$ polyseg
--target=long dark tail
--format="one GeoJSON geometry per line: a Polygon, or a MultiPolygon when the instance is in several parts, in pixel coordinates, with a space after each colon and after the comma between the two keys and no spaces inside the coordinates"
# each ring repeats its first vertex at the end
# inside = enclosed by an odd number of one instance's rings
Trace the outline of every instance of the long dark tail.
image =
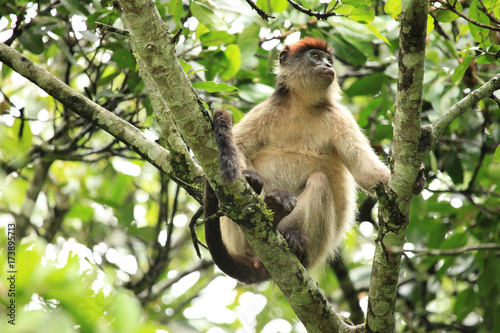
{"type": "MultiPolygon", "coordinates": [[[[241,282],[247,284],[259,283],[270,279],[270,275],[264,267],[255,268],[256,259],[240,256],[234,256],[230,254],[222,240],[219,217],[215,217],[205,221],[205,234],[206,242],[214,262],[224,273],[231,277],[236,279],[241,282]]],[[[205,191],[205,219],[217,213],[218,209],[218,199],[207,181],[205,191]]]]}
{"type": "Polygon", "coordinates": [[[214,113],[213,120],[213,125],[217,144],[219,152],[219,158],[221,177],[224,183],[228,184],[240,176],[241,170],[239,161],[237,148],[234,142],[232,134],[232,118],[230,114],[223,110],[219,110],[214,113]]]}
{"type": "MultiPolygon", "coordinates": [[[[231,255],[222,240],[219,217],[208,218],[215,215],[218,210],[218,200],[213,190],[207,181],[205,185],[204,206],[204,215],[207,220],[205,224],[205,236],[208,248],[215,263],[225,274],[247,284],[251,284],[265,281],[270,278],[269,274],[264,267],[255,268],[255,258],[231,255]]],[[[217,145],[219,150],[219,157],[221,177],[225,183],[229,183],[238,177],[241,173],[237,148],[234,142],[232,134],[232,117],[225,111],[216,111],[214,115],[213,122],[217,145]]],[[[250,182],[255,191],[260,192],[262,188],[262,183],[255,185],[250,182]]]]}

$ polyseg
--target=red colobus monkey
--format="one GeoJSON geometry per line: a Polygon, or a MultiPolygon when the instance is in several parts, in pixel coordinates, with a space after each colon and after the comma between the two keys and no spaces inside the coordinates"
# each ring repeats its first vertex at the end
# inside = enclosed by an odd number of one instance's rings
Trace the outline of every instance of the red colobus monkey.
{"type": "MultiPolygon", "coordinates": [[[[313,38],[306,38],[285,47],[280,54],[275,93],[268,99],[254,108],[232,129],[232,118],[222,110],[214,114],[214,126],[221,165],[221,175],[224,181],[229,182],[236,178],[241,171],[257,193],[261,192],[268,207],[274,211],[274,224],[288,242],[289,247],[307,268],[320,265],[333,256],[344,237],[346,231],[354,220],[356,208],[356,184],[370,193],[378,182],[386,183],[390,175],[389,169],[378,158],[350,112],[337,102],[339,89],[333,64],[332,51],[324,41],[313,38]]],[[[225,216],[206,222],[205,227],[207,244],[215,262],[223,272],[244,283],[256,283],[270,279],[269,274],[237,224],[225,216]]],[[[207,183],[205,198],[205,217],[217,213],[217,198],[207,183]]]]}

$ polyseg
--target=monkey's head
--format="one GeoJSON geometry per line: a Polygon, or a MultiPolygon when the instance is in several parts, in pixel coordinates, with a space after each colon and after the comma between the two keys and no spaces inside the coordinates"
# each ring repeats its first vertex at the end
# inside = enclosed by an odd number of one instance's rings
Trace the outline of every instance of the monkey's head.
{"type": "Polygon", "coordinates": [[[335,71],[333,67],[333,54],[332,50],[325,41],[316,38],[308,37],[285,47],[279,56],[279,65],[276,71],[278,75],[277,80],[278,85],[290,92],[299,93],[309,91],[324,93],[325,90],[332,89],[335,94],[338,90],[338,86],[335,71]]]}

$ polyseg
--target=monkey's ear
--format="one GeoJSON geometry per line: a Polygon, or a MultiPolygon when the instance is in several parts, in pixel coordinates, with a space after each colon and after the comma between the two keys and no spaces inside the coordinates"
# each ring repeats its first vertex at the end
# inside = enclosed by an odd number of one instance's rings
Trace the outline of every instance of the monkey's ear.
{"type": "Polygon", "coordinates": [[[285,62],[287,56],[289,51],[286,49],[284,49],[284,50],[280,52],[279,57],[279,63],[282,64],[285,62]]]}

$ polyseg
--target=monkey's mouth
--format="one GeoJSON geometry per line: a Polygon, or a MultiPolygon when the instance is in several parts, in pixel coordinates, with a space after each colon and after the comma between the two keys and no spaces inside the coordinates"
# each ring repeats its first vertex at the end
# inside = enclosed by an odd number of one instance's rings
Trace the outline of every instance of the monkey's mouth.
{"type": "Polygon", "coordinates": [[[335,73],[336,74],[334,70],[332,69],[328,69],[324,71],[320,74],[322,74],[330,76],[335,77],[335,73]]]}

